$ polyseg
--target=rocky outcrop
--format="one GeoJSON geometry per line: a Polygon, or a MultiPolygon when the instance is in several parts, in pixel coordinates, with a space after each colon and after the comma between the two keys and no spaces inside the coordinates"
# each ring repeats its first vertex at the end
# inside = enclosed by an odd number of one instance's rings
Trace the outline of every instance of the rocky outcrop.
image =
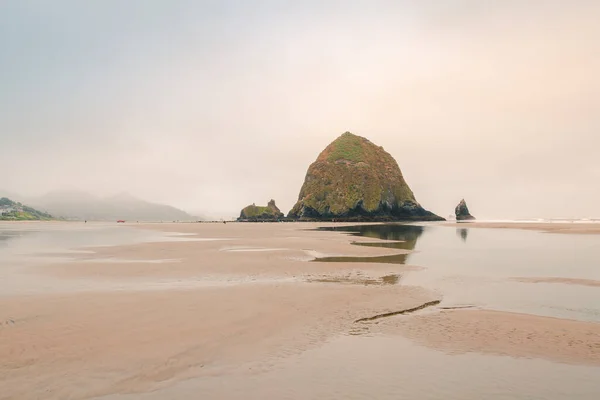
{"type": "Polygon", "coordinates": [[[0,200],[0,221],[8,220],[12,221],[43,220],[51,220],[53,219],[52,215],[35,209],[19,202],[13,201],[3,196],[0,200]]]}
{"type": "Polygon", "coordinates": [[[399,167],[394,158],[381,147],[374,144],[365,138],[346,132],[339,137],[322,151],[315,162],[309,167],[297,201],[287,217],[302,220],[369,221],[406,221],[423,220],[428,221],[444,219],[426,210],[417,202],[413,193],[404,179],[399,167]]]}
{"type": "Polygon", "coordinates": [[[275,221],[279,220],[285,216],[279,209],[276,205],[274,200],[270,200],[267,206],[257,206],[253,204],[246,207],[241,211],[238,221],[247,221],[251,222],[262,221],[275,221]]]}
{"type": "Polygon", "coordinates": [[[458,221],[465,220],[474,220],[475,218],[470,213],[466,203],[464,199],[462,199],[455,209],[456,220],[458,221]]]}

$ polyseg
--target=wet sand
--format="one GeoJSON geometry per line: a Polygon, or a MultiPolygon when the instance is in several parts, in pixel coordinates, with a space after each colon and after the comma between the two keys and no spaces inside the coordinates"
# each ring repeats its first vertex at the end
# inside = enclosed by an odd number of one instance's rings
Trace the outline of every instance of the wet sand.
{"type": "Polygon", "coordinates": [[[86,398],[114,393],[132,393],[150,391],[183,379],[250,362],[262,362],[265,369],[276,359],[294,354],[318,345],[331,337],[352,332],[354,319],[399,308],[412,307],[430,299],[431,295],[421,289],[394,285],[375,286],[322,284],[301,285],[253,285],[185,291],[93,293],[71,295],[0,299],[0,320],[13,320],[0,328],[0,380],[3,384],[0,399],[67,398],[86,398]]]}
{"type": "Polygon", "coordinates": [[[350,236],[336,232],[314,231],[317,227],[329,224],[310,224],[236,223],[170,224],[136,225],[145,229],[192,234],[186,242],[147,243],[123,246],[92,248],[93,254],[79,256],[74,261],[34,270],[34,273],[43,273],[64,278],[89,277],[102,278],[153,276],[184,278],[199,276],[245,276],[292,277],[337,271],[380,271],[382,275],[411,270],[411,267],[362,263],[355,265],[320,264],[307,262],[319,257],[341,256],[372,257],[387,255],[406,254],[407,250],[351,246],[352,242],[372,242],[373,239],[350,236]],[[161,263],[143,263],[144,260],[167,260],[161,263]]]}
{"type": "Polygon", "coordinates": [[[349,245],[355,241],[373,242],[372,238],[350,236],[337,232],[313,231],[317,224],[148,224],[138,226],[147,229],[195,234],[189,237],[215,240],[150,243],[122,246],[94,248],[94,253],[73,254],[74,260],[27,269],[31,277],[104,283],[96,287],[90,285],[86,292],[0,296],[0,399],[83,399],[118,393],[142,393],[170,386],[184,379],[206,376],[227,376],[229,370],[248,364],[256,371],[269,371],[276,361],[315,348],[340,335],[362,335],[372,333],[405,336],[419,344],[451,352],[476,352],[523,357],[536,357],[560,362],[600,365],[600,324],[483,310],[443,310],[443,293],[435,293],[421,288],[402,285],[402,277],[416,269],[409,266],[375,263],[310,263],[313,258],[349,256],[368,257],[401,254],[406,250],[349,245]],[[151,285],[163,280],[185,283],[213,279],[213,287],[189,287],[184,290],[175,285],[146,290],[125,289],[118,285],[111,289],[111,283],[135,282],[139,285],[151,285]],[[167,260],[159,263],[142,261],[167,260]]]}
{"type": "Polygon", "coordinates": [[[171,232],[196,233],[198,238],[221,240],[150,243],[89,249],[95,253],[70,254],[75,260],[30,268],[27,272],[35,277],[87,282],[89,289],[82,293],[47,294],[0,297],[0,381],[4,382],[0,399],[69,398],[78,399],[118,393],[146,392],[180,380],[251,362],[267,365],[273,360],[303,351],[337,335],[353,333],[355,319],[419,305],[439,296],[420,288],[393,284],[413,268],[393,265],[367,264],[338,265],[308,262],[316,256],[397,254],[402,251],[354,246],[348,244],[359,239],[336,233],[311,231],[317,225],[259,224],[156,224],[143,227],[171,232]],[[176,285],[150,290],[123,290],[117,285],[113,291],[109,283],[138,282],[191,282],[211,278],[215,286],[181,289],[176,285]],[[178,260],[156,263],[143,260],[178,260]],[[88,282],[103,282],[97,288],[88,282]]]}
{"type": "Polygon", "coordinates": [[[580,364],[600,365],[600,324],[522,314],[484,310],[464,309],[466,310],[453,310],[415,316],[409,319],[395,319],[386,321],[372,329],[389,334],[400,334],[426,346],[456,354],[472,352],[515,357],[540,358],[560,362],[580,364]]]}

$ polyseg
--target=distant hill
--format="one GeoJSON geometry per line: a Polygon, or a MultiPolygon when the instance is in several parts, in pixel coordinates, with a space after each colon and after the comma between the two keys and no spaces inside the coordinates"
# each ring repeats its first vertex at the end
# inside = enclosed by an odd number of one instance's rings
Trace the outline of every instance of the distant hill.
{"type": "Polygon", "coordinates": [[[40,197],[27,200],[30,204],[53,215],[72,220],[111,221],[118,220],[141,221],[195,221],[197,218],[181,210],[171,206],[144,201],[125,193],[105,198],[97,197],[85,192],[75,191],[54,191],[40,197]]]}
{"type": "Polygon", "coordinates": [[[5,197],[1,197],[0,200],[0,220],[4,221],[9,220],[25,221],[26,220],[49,220],[53,219],[52,215],[37,210],[33,208],[5,197]]]}

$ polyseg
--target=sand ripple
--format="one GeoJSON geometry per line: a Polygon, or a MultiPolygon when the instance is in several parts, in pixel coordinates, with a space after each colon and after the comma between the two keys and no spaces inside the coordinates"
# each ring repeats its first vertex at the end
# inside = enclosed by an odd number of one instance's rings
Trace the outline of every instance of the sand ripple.
{"type": "Polygon", "coordinates": [[[514,277],[513,280],[525,283],[554,283],[567,284],[587,286],[600,287],[600,281],[596,280],[574,278],[552,277],[514,277]]]}

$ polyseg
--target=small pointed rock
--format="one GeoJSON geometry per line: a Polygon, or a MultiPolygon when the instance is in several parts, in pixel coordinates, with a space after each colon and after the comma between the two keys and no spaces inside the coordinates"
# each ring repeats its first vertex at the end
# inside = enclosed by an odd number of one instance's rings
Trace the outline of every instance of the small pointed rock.
{"type": "Polygon", "coordinates": [[[475,218],[470,213],[465,200],[463,199],[462,199],[455,209],[455,213],[457,221],[466,220],[474,220],[475,218]]]}

